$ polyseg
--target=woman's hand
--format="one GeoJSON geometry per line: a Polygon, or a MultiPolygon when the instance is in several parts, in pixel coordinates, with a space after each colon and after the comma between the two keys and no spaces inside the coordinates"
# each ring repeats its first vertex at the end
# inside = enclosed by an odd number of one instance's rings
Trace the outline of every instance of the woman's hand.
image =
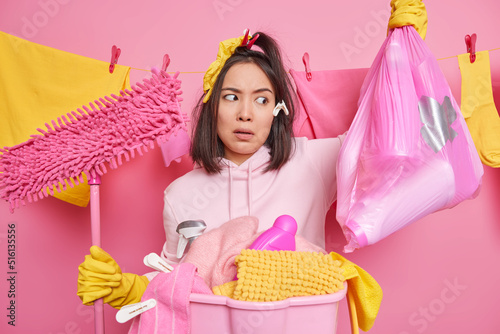
{"type": "Polygon", "coordinates": [[[90,247],[90,255],[85,255],[85,261],[79,266],[78,285],[78,289],[77,294],[85,305],[92,305],[95,300],[102,298],[104,303],[107,303],[118,309],[125,305],[131,304],[139,302],[149,282],[149,280],[144,276],[128,273],[122,273],[120,268],[113,258],[106,252],[97,246],[90,247]]]}

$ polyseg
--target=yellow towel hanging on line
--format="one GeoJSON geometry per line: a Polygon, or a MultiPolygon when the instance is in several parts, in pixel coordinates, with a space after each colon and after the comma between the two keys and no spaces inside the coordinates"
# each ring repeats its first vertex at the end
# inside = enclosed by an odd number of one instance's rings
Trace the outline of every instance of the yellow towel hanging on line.
{"type": "MultiPolygon", "coordinates": [[[[38,134],[37,128],[46,129],[45,125],[58,117],[89,103],[103,96],[111,94],[118,94],[120,90],[130,87],[129,77],[130,67],[126,66],[116,65],[113,74],[109,73],[109,63],[59,50],[31,42],[0,31],[0,104],[0,147],[10,147],[29,140],[31,134],[38,134]]],[[[89,186],[85,183],[60,193],[55,192],[54,197],[79,206],[87,206],[89,199],[89,186]]]]}
{"type": "Polygon", "coordinates": [[[458,62],[462,77],[461,92],[461,110],[479,155],[483,164],[496,168],[500,168],[500,118],[498,114],[493,96],[489,51],[476,52],[476,60],[471,64],[469,53],[458,55],[458,62]]]}

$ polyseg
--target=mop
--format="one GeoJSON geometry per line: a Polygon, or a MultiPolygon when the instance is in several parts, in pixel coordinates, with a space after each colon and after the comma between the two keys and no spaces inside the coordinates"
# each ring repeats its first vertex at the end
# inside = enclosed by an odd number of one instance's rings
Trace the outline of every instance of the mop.
{"type": "MultiPolygon", "coordinates": [[[[187,130],[186,123],[189,117],[181,111],[179,103],[181,99],[180,82],[177,78],[179,73],[172,76],[163,71],[153,70],[152,76],[128,90],[121,91],[120,96],[114,95],[104,97],[54,120],[45,124],[46,129],[37,129],[41,134],[32,135],[28,141],[12,147],[0,149],[0,197],[10,202],[10,212],[22,205],[37,201],[53,194],[55,189],[60,192],[83,181],[84,172],[90,184],[90,200],[92,244],[100,247],[99,189],[100,177],[107,172],[107,167],[114,169],[137,154],[141,155],[154,147],[155,140],[158,144],[168,141],[171,135],[176,135],[179,130],[187,130]]],[[[95,333],[104,333],[103,299],[94,301],[95,333]]]]}
{"type": "Polygon", "coordinates": [[[53,194],[55,189],[60,192],[83,181],[83,172],[91,180],[107,172],[106,165],[113,169],[135,157],[135,153],[141,155],[150,148],[154,148],[155,141],[159,144],[168,140],[171,135],[182,129],[186,130],[187,116],[180,111],[180,80],[177,79],[178,73],[173,77],[162,71],[155,71],[150,79],[145,79],[130,90],[122,91],[120,96],[115,95],[107,96],[60,117],[45,124],[46,129],[37,129],[41,134],[32,135],[28,141],[12,147],[0,149],[0,197],[10,202],[11,213],[21,205],[41,199],[53,194]]]}

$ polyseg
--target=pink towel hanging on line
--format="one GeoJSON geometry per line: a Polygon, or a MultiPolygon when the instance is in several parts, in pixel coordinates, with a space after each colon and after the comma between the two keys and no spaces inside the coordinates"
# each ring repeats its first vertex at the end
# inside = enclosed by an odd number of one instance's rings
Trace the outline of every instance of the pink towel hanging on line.
{"type": "Polygon", "coordinates": [[[295,122],[294,129],[296,136],[305,136],[309,138],[332,138],[344,133],[348,130],[357,111],[361,85],[368,71],[368,67],[358,69],[333,70],[321,71],[312,71],[312,81],[307,81],[305,71],[301,71],[289,70],[295,83],[299,100],[299,114],[295,122]]]}

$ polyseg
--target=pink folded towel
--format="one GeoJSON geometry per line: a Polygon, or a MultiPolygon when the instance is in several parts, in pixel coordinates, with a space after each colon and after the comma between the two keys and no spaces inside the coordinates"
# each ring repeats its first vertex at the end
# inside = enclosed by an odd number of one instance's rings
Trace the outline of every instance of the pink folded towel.
{"type": "MultiPolygon", "coordinates": [[[[257,232],[259,223],[256,217],[245,216],[231,220],[217,228],[205,233],[193,241],[183,263],[191,263],[198,268],[198,273],[210,288],[220,285],[230,281],[235,277],[237,270],[235,263],[235,257],[244,249],[249,248],[253,242],[263,231],[257,232]]],[[[326,253],[323,249],[311,243],[300,236],[296,236],[296,250],[326,253]]]]}
{"type": "Polygon", "coordinates": [[[141,300],[145,301],[152,298],[156,300],[157,306],[145,312],[135,318],[129,331],[129,334],[185,334],[190,333],[190,323],[191,325],[190,312],[189,297],[191,293],[208,294],[212,294],[211,290],[196,272],[196,268],[193,264],[187,263],[180,263],[171,273],[159,273],[149,284],[141,300]]]}

